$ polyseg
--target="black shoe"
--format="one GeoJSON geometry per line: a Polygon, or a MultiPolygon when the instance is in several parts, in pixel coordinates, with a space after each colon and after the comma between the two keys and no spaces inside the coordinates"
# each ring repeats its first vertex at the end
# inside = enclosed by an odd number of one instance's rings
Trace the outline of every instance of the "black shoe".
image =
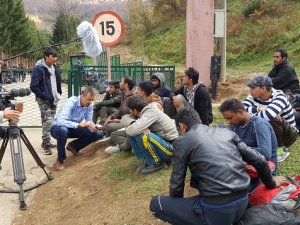
{"type": "Polygon", "coordinates": [[[167,169],[168,167],[168,165],[164,162],[161,163],[153,164],[146,167],[141,170],[141,173],[144,174],[150,174],[158,171],[162,169],[167,169]]]}

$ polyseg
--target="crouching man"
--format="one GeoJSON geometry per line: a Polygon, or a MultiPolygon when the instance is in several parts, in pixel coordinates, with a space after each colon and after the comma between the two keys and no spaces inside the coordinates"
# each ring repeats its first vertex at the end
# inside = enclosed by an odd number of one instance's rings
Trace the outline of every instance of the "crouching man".
{"type": "Polygon", "coordinates": [[[170,143],[178,137],[178,133],[176,129],[175,122],[159,109],[155,106],[148,104],[143,96],[132,96],[128,101],[127,105],[130,110],[131,115],[137,118],[131,125],[127,127],[126,132],[130,143],[137,158],[142,160],[141,165],[137,168],[137,172],[144,174],[147,174],[155,172],[161,169],[167,168],[167,162],[170,161],[173,154],[173,150],[170,143]]]}
{"type": "Polygon", "coordinates": [[[287,181],[285,177],[275,177],[273,178],[264,157],[259,154],[243,143],[236,134],[225,128],[203,126],[198,114],[194,109],[186,108],[178,112],[176,118],[176,123],[178,127],[180,136],[173,144],[174,151],[173,166],[170,182],[170,196],[156,196],[152,198],[150,205],[150,210],[154,215],[164,221],[178,225],[230,225],[238,222],[247,208],[248,202],[248,197],[247,190],[249,185],[250,179],[243,164],[243,160],[255,167],[263,183],[269,188],[273,188],[287,181]],[[199,195],[187,198],[183,198],[184,194],[184,189],[187,167],[191,172],[191,187],[195,188],[199,190],[199,195]]]}

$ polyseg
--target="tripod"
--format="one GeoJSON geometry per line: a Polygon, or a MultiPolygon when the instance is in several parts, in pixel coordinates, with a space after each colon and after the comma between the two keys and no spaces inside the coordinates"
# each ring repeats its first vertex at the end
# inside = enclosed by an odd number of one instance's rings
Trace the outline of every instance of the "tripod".
{"type": "MultiPolygon", "coordinates": [[[[53,179],[52,178],[51,175],[46,172],[44,163],[41,160],[23,131],[20,127],[16,126],[9,126],[4,133],[3,141],[1,145],[0,152],[0,170],[1,168],[1,163],[6,149],[9,141],[10,143],[11,155],[13,168],[14,180],[19,186],[19,191],[16,192],[19,193],[20,210],[26,210],[27,206],[25,202],[24,192],[30,190],[39,186],[53,179]],[[21,143],[21,139],[37,163],[39,167],[43,170],[47,177],[47,180],[32,187],[24,190],[22,186],[25,180],[26,180],[25,173],[23,158],[22,148],[21,143]]],[[[8,192],[12,194],[12,191],[8,192]]]]}

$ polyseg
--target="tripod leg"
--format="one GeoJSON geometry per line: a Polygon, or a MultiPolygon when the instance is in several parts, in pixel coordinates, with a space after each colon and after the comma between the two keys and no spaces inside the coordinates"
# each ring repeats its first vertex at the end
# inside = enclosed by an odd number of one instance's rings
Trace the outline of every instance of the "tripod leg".
{"type": "Polygon", "coordinates": [[[8,136],[4,138],[3,137],[3,141],[1,145],[0,152],[0,171],[2,167],[1,165],[4,154],[9,140],[8,136]]]}
{"type": "Polygon", "coordinates": [[[45,166],[36,152],[28,139],[25,134],[23,130],[20,127],[20,136],[27,148],[37,163],[40,168],[42,168],[42,169],[46,175],[49,181],[50,180],[52,179],[51,175],[48,174],[44,168],[45,168],[45,166]]]}
{"type": "Polygon", "coordinates": [[[27,208],[27,206],[25,202],[24,191],[22,185],[23,184],[19,184],[20,187],[19,192],[19,200],[20,204],[19,208],[22,210],[26,210],[27,208]]]}

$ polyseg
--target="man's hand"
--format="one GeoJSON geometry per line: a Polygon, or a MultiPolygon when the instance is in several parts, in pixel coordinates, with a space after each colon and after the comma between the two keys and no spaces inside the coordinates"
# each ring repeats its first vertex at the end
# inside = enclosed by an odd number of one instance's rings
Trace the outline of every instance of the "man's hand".
{"type": "Polygon", "coordinates": [[[174,107],[177,109],[180,107],[180,103],[179,99],[175,96],[173,96],[172,99],[174,107]]]}
{"type": "Polygon", "coordinates": [[[288,184],[289,182],[287,178],[283,176],[277,176],[273,177],[273,178],[276,184],[276,187],[280,186],[282,184],[288,184]]]}
{"type": "Polygon", "coordinates": [[[20,114],[17,110],[13,110],[10,108],[5,108],[3,112],[3,118],[5,118],[11,120],[18,120],[18,117],[19,119],[20,114]]]}

